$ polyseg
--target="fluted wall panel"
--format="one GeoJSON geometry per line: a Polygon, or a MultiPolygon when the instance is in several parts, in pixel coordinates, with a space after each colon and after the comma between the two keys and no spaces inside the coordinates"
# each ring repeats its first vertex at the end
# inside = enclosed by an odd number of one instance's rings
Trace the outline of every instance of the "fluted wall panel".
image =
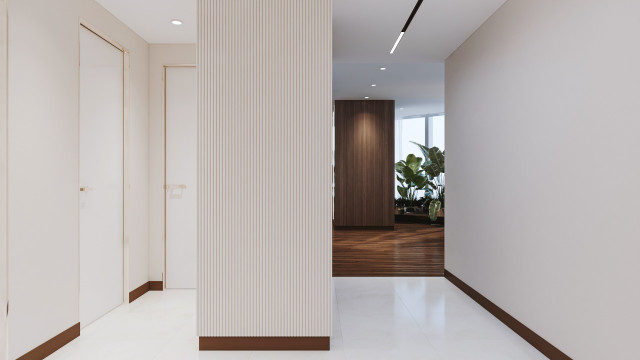
{"type": "Polygon", "coordinates": [[[331,121],[332,111],[331,0],[198,0],[198,7],[198,165],[198,333],[202,337],[330,336],[331,327],[331,121]]]}

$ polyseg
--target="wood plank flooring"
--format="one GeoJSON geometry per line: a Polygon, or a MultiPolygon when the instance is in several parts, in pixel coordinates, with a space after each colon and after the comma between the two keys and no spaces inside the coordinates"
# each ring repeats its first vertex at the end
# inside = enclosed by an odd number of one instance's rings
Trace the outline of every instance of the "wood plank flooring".
{"type": "Polygon", "coordinates": [[[396,224],[395,230],[333,230],[333,276],[444,276],[444,226],[440,225],[410,224],[396,224]]]}

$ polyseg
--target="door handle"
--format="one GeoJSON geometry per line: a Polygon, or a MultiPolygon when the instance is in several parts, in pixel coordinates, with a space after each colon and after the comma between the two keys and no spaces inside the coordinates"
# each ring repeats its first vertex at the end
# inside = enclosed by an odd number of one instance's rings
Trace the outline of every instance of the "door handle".
{"type": "Polygon", "coordinates": [[[93,190],[91,187],[80,187],[80,191],[83,192],[85,192],[93,190]]]}
{"type": "Polygon", "coordinates": [[[182,184],[178,185],[172,184],[168,184],[164,185],[164,187],[165,190],[174,189],[186,189],[187,187],[186,185],[182,184]]]}

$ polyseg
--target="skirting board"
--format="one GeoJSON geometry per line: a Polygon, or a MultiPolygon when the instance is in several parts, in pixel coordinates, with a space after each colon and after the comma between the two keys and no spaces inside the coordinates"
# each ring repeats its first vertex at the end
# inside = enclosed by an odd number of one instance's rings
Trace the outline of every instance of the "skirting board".
{"type": "Polygon", "coordinates": [[[297,350],[302,351],[307,350],[322,351],[326,351],[330,350],[330,337],[199,337],[199,350],[229,350],[248,351],[252,350],[259,351],[284,350],[297,350]]]}
{"type": "Polygon", "coordinates": [[[163,291],[163,281],[150,281],[143,284],[129,293],[129,303],[130,303],[137,299],[144,294],[149,291],[163,291]]]}
{"type": "Polygon", "coordinates": [[[163,281],[149,281],[150,291],[163,291],[163,281]]]}
{"type": "Polygon", "coordinates": [[[44,359],[76,338],[80,336],[80,323],[77,323],[68,329],[62,332],[41,345],[20,357],[16,360],[40,360],[44,359]]]}
{"type": "Polygon", "coordinates": [[[445,268],[444,273],[444,277],[484,308],[511,329],[535,348],[551,360],[572,360],[572,359],[550,343],[509,314],[447,270],[445,268]]]}

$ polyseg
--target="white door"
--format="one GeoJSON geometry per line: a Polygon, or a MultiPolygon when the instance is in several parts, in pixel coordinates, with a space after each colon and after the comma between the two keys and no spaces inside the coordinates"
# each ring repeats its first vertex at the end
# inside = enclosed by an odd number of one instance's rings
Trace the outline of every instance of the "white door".
{"type": "Polygon", "coordinates": [[[80,133],[79,137],[80,169],[79,175],[80,191],[80,318],[81,326],[86,326],[122,303],[124,287],[123,252],[123,109],[124,81],[123,52],[85,28],[81,27],[80,36],[80,133]]]}
{"type": "Polygon", "coordinates": [[[167,67],[165,79],[166,103],[166,171],[165,175],[166,193],[166,284],[166,288],[195,288],[197,279],[196,274],[197,250],[196,239],[197,231],[196,227],[197,145],[196,101],[196,67],[167,67]]]}

